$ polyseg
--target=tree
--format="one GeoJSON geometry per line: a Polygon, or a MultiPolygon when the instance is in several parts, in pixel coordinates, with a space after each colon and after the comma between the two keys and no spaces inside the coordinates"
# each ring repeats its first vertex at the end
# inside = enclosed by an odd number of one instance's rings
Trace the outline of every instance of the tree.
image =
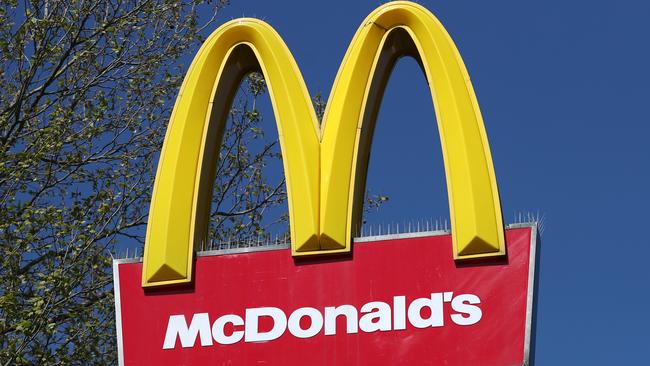
{"type": "Polygon", "coordinates": [[[137,246],[142,240],[157,157],[171,109],[184,74],[185,64],[199,46],[205,29],[211,25],[225,1],[210,2],[147,0],[85,0],[73,1],[35,0],[23,2],[3,0],[0,8],[0,113],[0,365],[40,364],[114,364],[116,359],[110,252],[114,251],[118,242],[137,246]]]}
{"type": "Polygon", "coordinates": [[[264,122],[264,111],[258,105],[260,99],[266,95],[267,90],[263,75],[253,72],[246,77],[231,108],[229,122],[224,134],[222,145],[216,168],[216,179],[213,190],[211,214],[208,236],[216,249],[218,244],[228,243],[228,247],[249,245],[251,243],[269,243],[274,233],[284,237],[288,236],[288,213],[285,180],[281,170],[269,175],[267,171],[268,165],[280,166],[282,158],[277,135],[268,133],[277,129],[268,118],[264,122]]]}

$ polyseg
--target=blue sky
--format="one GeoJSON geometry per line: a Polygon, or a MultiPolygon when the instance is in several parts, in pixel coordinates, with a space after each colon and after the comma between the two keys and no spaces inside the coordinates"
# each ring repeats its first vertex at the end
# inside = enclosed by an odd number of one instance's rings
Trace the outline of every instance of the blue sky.
{"type": "MultiPolygon", "coordinates": [[[[458,46],[472,79],[487,128],[506,222],[511,223],[516,212],[539,212],[545,216],[546,226],[542,239],[536,357],[537,365],[609,365],[640,364],[647,360],[646,347],[650,344],[649,279],[650,239],[645,235],[649,219],[650,155],[650,118],[648,114],[650,75],[650,2],[640,1],[546,1],[542,2],[438,0],[421,2],[441,20],[458,46]]],[[[443,167],[431,99],[423,76],[413,60],[402,60],[391,77],[379,117],[370,165],[368,186],[373,192],[387,194],[391,201],[371,218],[376,223],[428,217],[448,217],[443,167]]],[[[374,1],[234,1],[220,15],[219,23],[241,16],[256,16],[276,27],[296,58],[311,94],[321,91],[327,96],[347,46],[364,17],[381,3],[374,1]]]]}

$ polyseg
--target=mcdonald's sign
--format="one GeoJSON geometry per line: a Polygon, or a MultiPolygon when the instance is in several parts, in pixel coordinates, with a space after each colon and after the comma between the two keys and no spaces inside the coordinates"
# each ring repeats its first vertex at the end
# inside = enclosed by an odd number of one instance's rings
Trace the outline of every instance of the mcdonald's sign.
{"type": "Polygon", "coordinates": [[[535,225],[504,226],[490,149],[475,94],[460,54],[441,23],[424,6],[400,1],[381,5],[362,22],[346,53],[333,86],[323,120],[319,125],[303,80],[291,53],[273,27],[258,19],[240,18],[220,26],[202,45],[188,71],[174,107],[161,154],[152,197],[143,258],[115,260],[114,271],[119,356],[122,364],[257,364],[314,365],[447,364],[516,365],[530,362],[537,233],[535,225]],[[372,131],[386,83],[396,60],[405,55],[416,59],[427,77],[435,107],[445,165],[452,231],[431,231],[354,239],[354,227],[359,223],[372,131]],[[275,113],[287,185],[291,244],[204,252],[194,251],[205,244],[216,158],[232,99],[243,77],[254,70],[264,74],[275,113]]]}

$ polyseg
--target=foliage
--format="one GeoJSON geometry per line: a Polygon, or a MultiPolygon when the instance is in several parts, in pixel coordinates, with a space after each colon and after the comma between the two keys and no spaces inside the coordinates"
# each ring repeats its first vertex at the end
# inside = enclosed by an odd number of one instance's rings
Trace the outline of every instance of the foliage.
{"type": "Polygon", "coordinates": [[[36,0],[24,2],[5,0],[0,3],[0,105],[0,365],[49,364],[113,365],[116,356],[110,255],[118,242],[136,245],[142,240],[156,160],[170,111],[185,69],[182,64],[201,42],[202,29],[212,23],[224,1],[202,4],[192,1],[150,0],[92,0],[62,1],[36,0]]]}
{"type": "Polygon", "coordinates": [[[280,167],[282,158],[277,134],[269,133],[277,128],[268,120],[263,123],[264,108],[259,107],[259,99],[265,96],[267,89],[262,74],[252,72],[245,80],[231,109],[229,124],[224,134],[222,146],[216,168],[216,179],[213,191],[210,226],[208,236],[215,243],[228,243],[232,246],[246,246],[253,242],[261,242],[268,243],[273,234],[287,235],[288,221],[285,180],[280,167]],[[269,172],[269,165],[275,169],[269,172]]]}

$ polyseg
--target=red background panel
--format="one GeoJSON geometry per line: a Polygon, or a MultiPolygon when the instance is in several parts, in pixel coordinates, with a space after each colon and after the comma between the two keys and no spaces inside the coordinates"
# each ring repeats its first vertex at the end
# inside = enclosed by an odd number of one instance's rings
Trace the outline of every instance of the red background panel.
{"type": "Polygon", "coordinates": [[[524,363],[524,353],[532,228],[507,229],[507,259],[469,264],[454,263],[450,235],[397,239],[354,244],[353,255],[340,259],[295,262],[288,249],[271,251],[197,257],[195,265],[194,285],[183,288],[163,291],[144,291],[141,286],[141,263],[118,263],[120,296],[118,304],[121,315],[124,365],[520,365],[524,363]],[[323,307],[350,304],[358,309],[367,302],[382,301],[392,305],[393,296],[406,295],[408,304],[416,298],[429,297],[431,293],[449,291],[478,295],[483,316],[479,322],[470,326],[458,326],[448,317],[453,312],[446,302],[444,327],[417,329],[407,322],[406,330],[349,334],[345,333],[344,319],[339,319],[336,335],[325,336],[322,331],[312,338],[298,339],[287,331],[278,339],[261,343],[246,343],[242,341],[232,345],[201,346],[198,337],[194,347],[188,348],[162,349],[169,315],[184,314],[188,325],[194,313],[209,313],[211,322],[223,314],[236,314],[244,318],[246,308],[270,306],[280,308],[288,315],[299,307],[313,307],[323,311],[323,307]]]}

